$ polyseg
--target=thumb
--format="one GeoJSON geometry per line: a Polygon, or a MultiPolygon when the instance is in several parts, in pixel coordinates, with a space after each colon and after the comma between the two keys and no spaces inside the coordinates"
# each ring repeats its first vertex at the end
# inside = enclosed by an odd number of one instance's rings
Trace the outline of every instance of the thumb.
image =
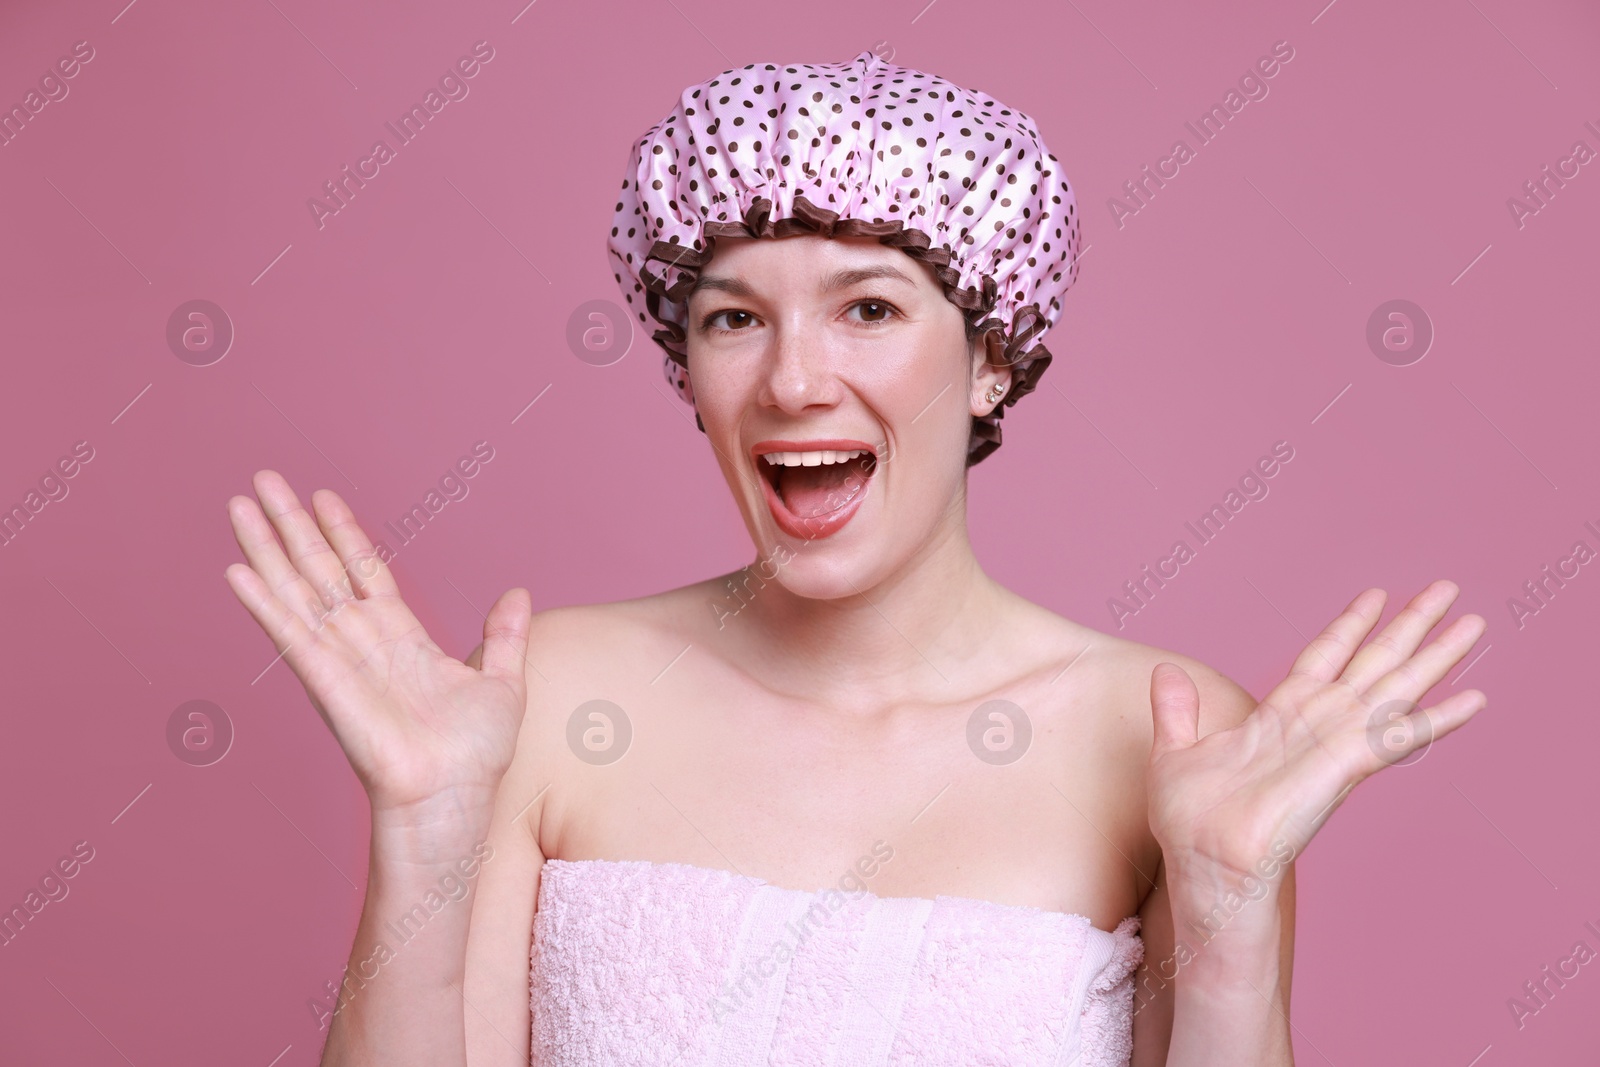
{"type": "Polygon", "coordinates": [[[522,678],[528,649],[532,612],[531,596],[527,590],[519,587],[507,591],[498,598],[485,618],[482,669],[485,673],[522,678]]]}
{"type": "Polygon", "coordinates": [[[1186,748],[1198,742],[1198,691],[1191,677],[1178,665],[1168,662],[1156,664],[1152,674],[1150,694],[1154,726],[1153,756],[1171,750],[1186,748]]]}

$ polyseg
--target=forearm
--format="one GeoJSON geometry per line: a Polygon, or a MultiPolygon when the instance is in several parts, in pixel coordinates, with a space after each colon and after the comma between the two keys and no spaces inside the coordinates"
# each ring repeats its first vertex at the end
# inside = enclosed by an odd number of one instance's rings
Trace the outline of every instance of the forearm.
{"type": "Polygon", "coordinates": [[[362,913],[343,980],[329,1002],[331,1025],[321,1067],[466,1067],[463,986],[472,898],[479,864],[484,861],[490,809],[483,797],[452,798],[429,813],[374,814],[367,889],[362,913]]]}
{"type": "Polygon", "coordinates": [[[1206,958],[1206,948],[1179,974],[1174,992],[1173,1029],[1165,1067],[1211,1067],[1222,1062],[1247,1063],[1261,1067],[1293,1067],[1292,1045],[1276,956],[1276,946],[1230,954],[1228,959],[1206,958]]]}
{"type": "Polygon", "coordinates": [[[1228,897],[1209,890],[1187,892],[1180,885],[1172,898],[1175,935],[1180,948],[1173,992],[1173,1023],[1165,1067],[1210,1067],[1218,1063],[1248,1063],[1256,1067],[1293,1067],[1293,1054],[1288,1011],[1290,952],[1286,950],[1284,904],[1275,887],[1258,899],[1228,897]]]}

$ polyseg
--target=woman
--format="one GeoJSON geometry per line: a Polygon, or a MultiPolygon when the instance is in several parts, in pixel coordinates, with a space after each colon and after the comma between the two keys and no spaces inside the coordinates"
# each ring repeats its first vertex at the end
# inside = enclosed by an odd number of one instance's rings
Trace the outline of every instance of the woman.
{"type": "Polygon", "coordinates": [[[1025,114],[864,52],[847,64],[743,67],[695,87],[635,146],[610,246],[628,302],[656,319],[669,374],[716,454],[758,553],[745,570],[635,601],[533,612],[525,589],[507,591],[485,619],[484,642],[463,663],[429,641],[343,500],[322,489],[306,513],[282,478],[266,470],[228,508],[247,562],[227,569],[231,588],[283,650],[371,797],[373,834],[366,902],[324,1064],[1128,1064],[1289,1064],[1294,858],[1355,783],[1468,720],[1485,702],[1475,689],[1419,711],[1416,704],[1478,640],[1485,621],[1466,614],[1422,648],[1458,591],[1436,581],[1358,652],[1385,607],[1382,590],[1364,591],[1305,650],[1263,703],[1197,661],[1099,633],[1028,602],[984,575],[965,534],[965,472],[999,446],[1002,408],[1030,390],[1050,356],[1037,339],[1075,275],[1079,239],[1073,193],[1025,114]]]}

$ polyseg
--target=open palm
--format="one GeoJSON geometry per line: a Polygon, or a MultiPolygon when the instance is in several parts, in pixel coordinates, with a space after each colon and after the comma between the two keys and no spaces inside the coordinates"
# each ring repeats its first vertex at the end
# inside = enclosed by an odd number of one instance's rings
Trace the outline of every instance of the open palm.
{"type": "Polygon", "coordinates": [[[500,596],[486,619],[481,670],[452,657],[436,645],[401,598],[392,575],[342,499],[328,489],[312,494],[313,518],[277,472],[260,471],[253,482],[262,505],[244,495],[229,500],[229,512],[236,537],[249,563],[229,565],[225,574],[233,591],[276,645],[335,736],[370,797],[374,811],[403,809],[460,789],[493,789],[509,764],[526,703],[525,667],[532,603],[526,590],[513,589],[500,596]]]}
{"type": "Polygon", "coordinates": [[[1359,782],[1465,724],[1486,702],[1481,690],[1465,690],[1423,710],[1416,703],[1465,656],[1485,630],[1485,619],[1472,613],[1457,619],[1426,647],[1418,646],[1449,609],[1460,590],[1452,583],[1440,580],[1419,593],[1370,644],[1360,647],[1381,615],[1386,596],[1380,588],[1364,591],[1298,656],[1288,676],[1237,726],[1198,738],[1198,693],[1188,674],[1174,664],[1157,665],[1150,684],[1155,733],[1148,780],[1151,827],[1170,862],[1233,882],[1286,848],[1297,856],[1343,797],[1359,782]]]}

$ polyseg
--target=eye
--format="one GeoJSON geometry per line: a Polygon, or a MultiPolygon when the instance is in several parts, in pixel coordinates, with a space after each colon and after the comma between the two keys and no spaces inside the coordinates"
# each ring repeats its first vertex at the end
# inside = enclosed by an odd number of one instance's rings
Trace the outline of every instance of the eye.
{"type": "MultiPolygon", "coordinates": [[[[701,321],[701,329],[714,333],[744,332],[756,319],[752,313],[738,309],[724,309],[707,314],[701,321]],[[727,325],[717,325],[717,320],[727,318],[727,325]]],[[[880,299],[868,298],[851,304],[851,310],[859,308],[863,314],[859,321],[869,325],[881,325],[900,313],[892,304],[880,299]]]]}
{"type": "Polygon", "coordinates": [[[704,318],[701,323],[702,329],[714,332],[740,332],[755,320],[751,313],[737,309],[726,309],[711,313],[704,318]],[[714,321],[724,316],[728,316],[734,320],[739,324],[731,328],[714,326],[714,321]]]}
{"type": "Polygon", "coordinates": [[[899,314],[898,310],[886,301],[874,298],[864,299],[851,305],[852,310],[858,308],[863,310],[863,319],[856,320],[875,325],[890,321],[890,317],[899,314]]]}

